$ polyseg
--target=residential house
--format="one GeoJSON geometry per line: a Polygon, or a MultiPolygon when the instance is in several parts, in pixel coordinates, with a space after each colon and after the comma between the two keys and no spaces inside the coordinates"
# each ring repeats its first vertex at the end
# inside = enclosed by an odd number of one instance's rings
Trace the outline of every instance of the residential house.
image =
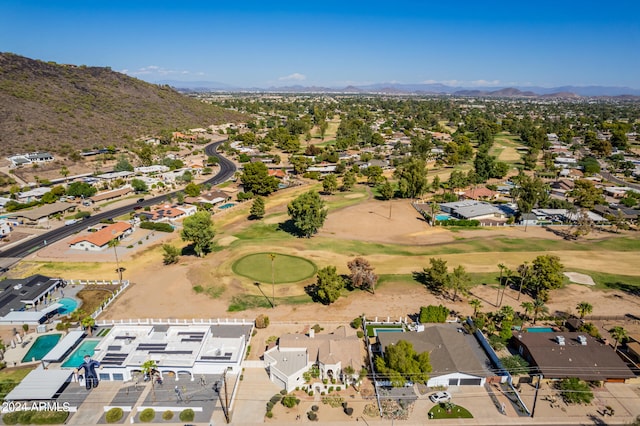
{"type": "Polygon", "coordinates": [[[135,215],[152,222],[170,222],[190,216],[197,212],[197,207],[192,205],[182,205],[178,206],[165,205],[153,209],[150,211],[141,211],[135,215]]]}
{"type": "Polygon", "coordinates": [[[133,192],[133,188],[129,186],[126,186],[115,190],[100,192],[88,199],[93,203],[109,200],[123,196],[133,192]]]}
{"type": "Polygon", "coordinates": [[[37,324],[41,323],[49,317],[56,313],[58,308],[62,307],[62,304],[48,303],[47,302],[58,288],[66,286],[64,282],[61,278],[52,278],[41,275],[33,275],[29,277],[17,279],[8,279],[0,281],[0,324],[37,324]]]}
{"type": "Polygon", "coordinates": [[[33,201],[37,201],[41,199],[43,195],[51,191],[51,188],[47,187],[40,187],[29,190],[30,191],[18,192],[16,195],[17,201],[20,203],[28,203],[33,201]]]}
{"type": "Polygon", "coordinates": [[[69,242],[70,248],[78,250],[91,251],[101,251],[108,247],[109,242],[115,239],[120,240],[132,233],[133,229],[132,225],[126,222],[116,222],[105,227],[95,232],[81,235],[76,237],[69,242]]]}
{"type": "Polygon", "coordinates": [[[76,210],[77,205],[72,203],[60,202],[61,201],[50,204],[45,204],[36,208],[28,210],[23,210],[10,214],[9,217],[24,224],[31,225],[41,225],[54,215],[63,214],[68,211],[76,210]]]}
{"type": "Polygon", "coordinates": [[[269,169],[268,172],[269,176],[271,176],[275,177],[280,180],[284,180],[288,178],[288,174],[287,174],[286,170],[280,169],[269,169]]]}
{"type": "Polygon", "coordinates": [[[489,189],[485,187],[480,187],[478,188],[473,188],[463,191],[462,195],[464,199],[479,200],[488,201],[497,199],[500,193],[489,189]]]}
{"type": "Polygon", "coordinates": [[[139,167],[134,168],[134,172],[137,173],[145,174],[145,175],[157,173],[162,173],[167,172],[171,169],[167,166],[163,165],[153,165],[149,166],[145,166],[139,167]]]}
{"type": "Polygon", "coordinates": [[[209,190],[211,191],[203,192],[195,197],[186,197],[185,202],[192,204],[198,204],[202,203],[214,205],[227,201],[231,199],[231,195],[226,192],[218,190],[209,190]]]}
{"type": "Polygon", "coordinates": [[[394,345],[403,340],[411,343],[416,353],[429,352],[432,369],[427,385],[431,387],[442,386],[484,386],[487,378],[497,376],[490,369],[491,364],[486,354],[474,336],[463,332],[458,324],[425,324],[423,331],[417,331],[386,333],[377,333],[376,341],[382,356],[389,346],[394,345]]]}
{"type": "Polygon", "coordinates": [[[628,379],[635,377],[635,375],[615,352],[612,347],[596,339],[585,333],[575,332],[539,332],[535,333],[515,332],[513,338],[513,342],[519,354],[546,379],[561,379],[575,377],[587,381],[624,382],[628,379]]]}
{"type": "Polygon", "coordinates": [[[0,219],[0,238],[4,238],[6,236],[10,233],[12,229],[10,223],[10,222],[5,219],[0,219]]]}
{"type": "Polygon", "coordinates": [[[8,157],[8,159],[13,167],[16,167],[31,164],[36,164],[54,161],[54,156],[48,152],[33,152],[35,153],[20,154],[8,157]]]}
{"type": "Polygon", "coordinates": [[[573,181],[569,179],[560,179],[550,183],[550,194],[558,197],[565,198],[567,197],[569,192],[573,190],[575,185],[573,181]]]}
{"type": "Polygon", "coordinates": [[[464,200],[453,202],[440,204],[440,208],[443,212],[451,214],[454,217],[459,219],[474,220],[497,219],[502,219],[506,217],[506,214],[500,209],[495,206],[485,202],[470,200],[464,200]]]}
{"type": "Polygon", "coordinates": [[[272,348],[265,352],[264,359],[271,381],[289,391],[305,383],[303,375],[312,365],[318,365],[320,372],[320,379],[335,379],[347,384],[351,382],[363,364],[362,343],[352,330],[348,330],[344,327],[340,327],[336,331],[326,334],[315,334],[314,330],[310,329],[308,334],[288,334],[281,336],[276,347],[272,348]],[[344,371],[349,366],[355,374],[348,374],[344,371]]]}
{"type": "Polygon", "coordinates": [[[337,165],[333,164],[321,163],[320,165],[312,166],[311,166],[307,168],[307,172],[318,172],[322,175],[331,174],[331,173],[335,173],[337,165]]]}

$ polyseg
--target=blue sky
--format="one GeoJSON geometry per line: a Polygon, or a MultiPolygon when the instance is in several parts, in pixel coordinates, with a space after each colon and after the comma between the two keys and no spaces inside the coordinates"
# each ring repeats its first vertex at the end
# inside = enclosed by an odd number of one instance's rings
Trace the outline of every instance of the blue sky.
{"type": "Polygon", "coordinates": [[[595,85],[640,87],[640,2],[631,0],[607,2],[557,0],[519,1],[358,1],[216,1],[55,0],[39,1],[4,0],[0,5],[0,50],[47,61],[109,67],[145,80],[217,81],[239,87],[262,87],[300,84],[338,87],[386,82],[411,83],[435,82],[458,86],[528,86],[595,85]]]}

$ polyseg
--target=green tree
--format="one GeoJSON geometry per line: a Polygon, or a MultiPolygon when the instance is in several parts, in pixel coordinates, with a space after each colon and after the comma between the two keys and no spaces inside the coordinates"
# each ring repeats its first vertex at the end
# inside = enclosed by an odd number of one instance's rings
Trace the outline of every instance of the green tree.
{"type": "Polygon", "coordinates": [[[60,170],[60,174],[65,178],[69,175],[69,171],[67,167],[63,165],[60,170]]]}
{"type": "Polygon", "coordinates": [[[412,158],[412,159],[398,166],[394,174],[398,180],[398,191],[401,197],[406,198],[419,198],[428,188],[426,164],[424,160],[417,158],[412,158]]]}
{"type": "Polygon", "coordinates": [[[309,167],[310,167],[312,163],[311,159],[303,156],[292,156],[290,159],[290,163],[293,167],[294,173],[298,175],[304,174],[309,167]]]}
{"type": "Polygon", "coordinates": [[[548,308],[545,304],[545,300],[538,298],[536,298],[532,304],[533,324],[535,324],[537,320],[540,315],[548,312],[548,308]]]}
{"type": "Polygon", "coordinates": [[[469,301],[469,304],[473,307],[474,311],[473,313],[473,317],[476,317],[479,311],[482,307],[483,306],[481,301],[479,299],[475,298],[474,298],[469,301]]]}
{"type": "Polygon", "coordinates": [[[471,285],[471,279],[464,266],[460,264],[458,267],[454,268],[453,272],[449,276],[446,285],[448,289],[453,291],[452,299],[455,303],[458,293],[467,294],[469,289],[471,285]]]}
{"type": "Polygon", "coordinates": [[[163,255],[163,263],[166,265],[178,263],[181,252],[180,249],[170,244],[163,244],[162,248],[164,252],[163,255]]]}
{"type": "Polygon", "coordinates": [[[193,244],[193,249],[197,256],[202,257],[209,252],[213,250],[214,244],[213,240],[215,233],[210,213],[206,211],[199,211],[183,220],[183,228],[181,232],[181,236],[182,240],[193,244]]]}
{"type": "Polygon", "coordinates": [[[370,185],[376,185],[384,181],[383,171],[380,166],[370,166],[362,170],[364,175],[367,177],[367,183],[370,185]]]}
{"type": "Polygon", "coordinates": [[[250,209],[250,218],[253,219],[261,219],[264,217],[265,213],[265,201],[263,197],[258,196],[254,200],[250,209]]]}
{"type": "Polygon", "coordinates": [[[317,232],[323,225],[327,215],[324,201],[320,197],[318,193],[314,191],[310,191],[301,195],[288,204],[288,213],[294,223],[300,234],[308,238],[317,232]]]}
{"type": "Polygon", "coordinates": [[[154,402],[155,400],[155,386],[154,388],[155,383],[154,376],[157,371],[158,367],[156,361],[150,359],[146,361],[141,365],[141,370],[144,375],[150,379],[152,387],[152,392],[154,402]]]}
{"type": "Polygon", "coordinates": [[[592,181],[581,179],[574,182],[574,189],[568,194],[574,198],[574,202],[581,207],[588,209],[593,209],[596,204],[602,204],[604,201],[603,193],[602,189],[596,187],[592,181]]]}
{"type": "Polygon", "coordinates": [[[519,355],[514,355],[510,356],[501,357],[500,360],[505,369],[512,375],[525,375],[529,373],[529,363],[523,358],[519,355]]]}
{"type": "Polygon", "coordinates": [[[137,192],[146,192],[148,189],[147,185],[143,180],[139,179],[132,179],[131,184],[132,188],[137,192]]]}
{"type": "Polygon", "coordinates": [[[567,378],[563,379],[559,382],[558,387],[565,402],[577,404],[589,404],[593,400],[594,396],[588,383],[577,378],[573,377],[574,378],[567,378]]]}
{"type": "Polygon", "coordinates": [[[435,293],[439,294],[448,286],[449,277],[447,265],[447,261],[437,258],[429,258],[430,268],[424,268],[424,281],[428,288],[435,293]]]}
{"type": "Polygon", "coordinates": [[[353,287],[370,291],[375,294],[375,288],[379,277],[374,273],[374,269],[367,260],[361,257],[357,257],[353,260],[347,263],[347,265],[350,271],[350,280],[353,287]]]}
{"type": "Polygon", "coordinates": [[[382,200],[388,200],[392,199],[395,194],[395,192],[392,183],[387,180],[385,180],[385,181],[382,185],[378,186],[378,191],[382,200]]]}
{"type": "Polygon", "coordinates": [[[615,342],[614,350],[617,350],[618,345],[628,339],[628,332],[622,327],[620,326],[616,326],[609,330],[609,332],[610,332],[613,339],[614,339],[616,343],[615,342]]]}
{"type": "Polygon", "coordinates": [[[244,170],[240,178],[244,187],[244,192],[250,192],[256,195],[268,195],[277,190],[278,186],[278,179],[268,174],[268,170],[265,164],[261,162],[256,162],[254,163],[249,163],[245,165],[244,170]]]}
{"type": "Polygon", "coordinates": [[[332,173],[325,176],[322,182],[324,192],[328,194],[331,194],[336,191],[338,187],[338,183],[337,178],[335,174],[332,173]]]}
{"type": "Polygon", "coordinates": [[[120,155],[116,164],[114,167],[114,171],[118,172],[125,171],[132,171],[135,169],[134,168],[128,160],[126,156],[124,154],[120,155]]]}
{"type": "Polygon", "coordinates": [[[321,302],[325,304],[330,304],[337,300],[340,296],[341,292],[344,287],[344,281],[342,277],[337,274],[335,266],[327,266],[327,267],[320,269],[317,274],[316,293],[321,302]]]}
{"type": "Polygon", "coordinates": [[[351,191],[354,186],[356,182],[356,177],[354,172],[350,171],[349,171],[344,174],[342,181],[342,185],[341,190],[344,191],[351,191]]]}
{"type": "Polygon", "coordinates": [[[79,197],[89,198],[97,193],[97,189],[89,184],[84,182],[72,182],[67,188],[66,194],[70,196],[79,197]]]}
{"type": "Polygon", "coordinates": [[[419,323],[445,323],[448,317],[450,312],[448,308],[442,305],[434,306],[436,305],[429,305],[425,307],[423,305],[420,309],[419,318],[419,323]]]}
{"type": "Polygon", "coordinates": [[[589,303],[584,301],[577,304],[576,308],[579,314],[580,319],[582,319],[587,315],[591,313],[593,309],[593,306],[589,303]]]}
{"type": "Polygon", "coordinates": [[[521,306],[524,310],[524,313],[527,318],[530,318],[530,315],[533,311],[534,307],[532,302],[523,302],[522,301],[521,306]]]}
{"type": "Polygon", "coordinates": [[[192,182],[188,184],[187,184],[184,189],[184,193],[188,196],[192,197],[196,197],[200,195],[201,191],[201,189],[199,185],[192,182]]]}
{"type": "Polygon", "coordinates": [[[427,382],[429,378],[429,374],[432,370],[430,362],[429,352],[417,353],[412,344],[404,340],[400,340],[396,344],[387,346],[384,351],[384,355],[376,358],[375,361],[376,368],[380,374],[386,377],[394,387],[404,387],[407,381],[414,382],[427,382]]]}
{"type": "Polygon", "coordinates": [[[92,335],[93,328],[95,325],[95,319],[88,315],[81,319],[81,324],[85,330],[86,330],[89,337],[93,336],[92,335]]]}
{"type": "Polygon", "coordinates": [[[541,298],[546,301],[548,298],[548,290],[555,289],[562,287],[563,277],[563,266],[560,262],[559,257],[552,255],[540,255],[535,258],[532,264],[532,271],[531,276],[528,282],[528,287],[531,291],[534,297],[541,298]]]}

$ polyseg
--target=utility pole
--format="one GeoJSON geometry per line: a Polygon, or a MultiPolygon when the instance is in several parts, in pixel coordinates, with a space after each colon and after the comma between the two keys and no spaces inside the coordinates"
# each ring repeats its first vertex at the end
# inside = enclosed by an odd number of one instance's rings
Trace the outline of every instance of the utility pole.
{"type": "Polygon", "coordinates": [[[271,259],[271,265],[272,285],[272,308],[275,308],[275,281],[274,262],[276,255],[272,253],[269,255],[271,259]]]}
{"type": "Polygon", "coordinates": [[[536,384],[536,387],[534,395],[534,401],[531,413],[531,417],[533,418],[534,417],[537,401],[538,393],[541,381],[543,377],[542,373],[538,375],[538,380],[536,384]]]}
{"type": "Polygon", "coordinates": [[[228,395],[227,390],[227,382],[226,378],[227,370],[223,371],[223,377],[222,377],[225,396],[224,394],[224,400],[222,399],[221,390],[216,384],[216,387],[219,398],[225,418],[226,424],[230,423],[228,395]]]}

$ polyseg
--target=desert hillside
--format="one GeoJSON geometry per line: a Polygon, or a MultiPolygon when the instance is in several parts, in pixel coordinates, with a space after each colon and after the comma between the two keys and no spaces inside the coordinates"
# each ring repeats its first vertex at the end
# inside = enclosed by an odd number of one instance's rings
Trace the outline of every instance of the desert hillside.
{"type": "Polygon", "coordinates": [[[62,155],[68,155],[76,151],[109,145],[122,146],[132,139],[145,135],[155,135],[163,131],[195,127],[203,127],[211,124],[242,121],[243,116],[235,112],[222,109],[182,95],[169,87],[154,85],[111,70],[110,68],[67,65],[35,60],[9,53],[0,53],[0,155],[30,151],[46,150],[62,155]]]}

